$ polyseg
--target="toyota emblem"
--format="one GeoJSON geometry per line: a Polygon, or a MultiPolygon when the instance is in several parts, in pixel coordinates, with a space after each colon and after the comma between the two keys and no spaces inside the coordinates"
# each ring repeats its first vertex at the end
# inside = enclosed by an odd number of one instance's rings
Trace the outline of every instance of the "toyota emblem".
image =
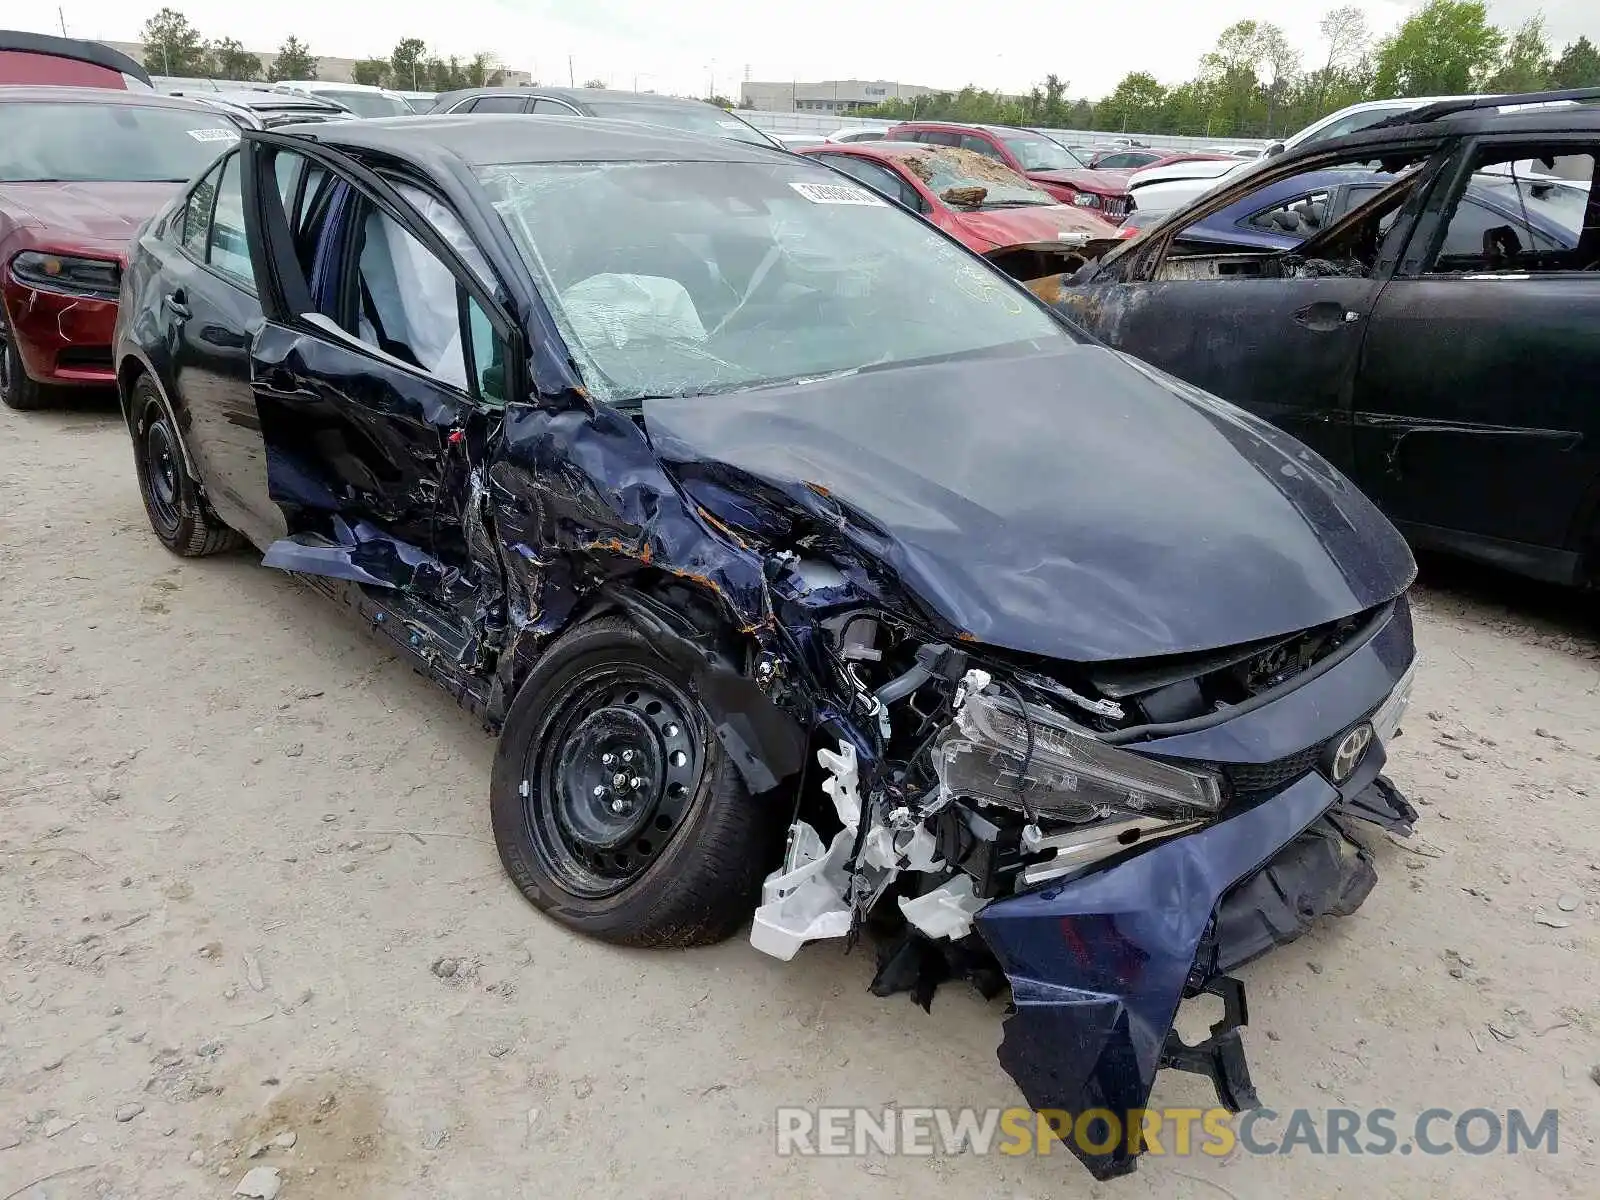
{"type": "Polygon", "coordinates": [[[1363,723],[1350,730],[1337,744],[1330,763],[1330,773],[1335,784],[1341,784],[1350,778],[1363,758],[1374,737],[1374,732],[1370,724],[1363,723]]]}

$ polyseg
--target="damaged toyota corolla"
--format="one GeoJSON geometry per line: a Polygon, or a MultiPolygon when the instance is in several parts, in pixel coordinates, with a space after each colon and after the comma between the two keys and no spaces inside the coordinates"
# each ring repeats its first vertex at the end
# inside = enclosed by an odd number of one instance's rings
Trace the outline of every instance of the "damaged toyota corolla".
{"type": "MultiPolygon", "coordinates": [[[[685,946],[750,928],[755,947],[788,960],[808,941],[876,939],[879,994],[908,991],[923,1005],[946,978],[1011,997],[999,1059],[1038,1110],[1141,1109],[1159,1067],[1200,1071],[1235,1109],[1255,1103],[1238,1028],[1246,1019],[1234,967],[1361,903],[1375,880],[1355,820],[1407,833],[1416,813],[1380,774],[1408,695],[1415,653],[1405,592],[1415,572],[1406,545],[1372,505],[1319,457],[1263,422],[1091,341],[978,256],[839,174],[773,150],[618,123],[487,117],[355,122],[244,135],[243,142],[142,232],[124,279],[116,362],[139,482],[156,536],[180,555],[207,554],[249,539],[265,561],[330,594],[500,733],[489,803],[505,869],[535,906],[576,931],[635,946],[685,946]],[[1202,1045],[1185,1045],[1172,1030],[1180,1001],[1206,991],[1224,997],[1225,1015],[1202,1045]]],[[[1136,1146],[1092,1153],[1072,1146],[1098,1176],[1132,1169],[1136,1146]]]]}

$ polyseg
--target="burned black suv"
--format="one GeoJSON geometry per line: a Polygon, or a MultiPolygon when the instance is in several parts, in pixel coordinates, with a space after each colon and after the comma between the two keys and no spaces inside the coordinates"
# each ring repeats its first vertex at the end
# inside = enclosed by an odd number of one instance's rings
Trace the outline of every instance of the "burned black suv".
{"type": "MultiPolygon", "coordinates": [[[[1381,772],[1412,678],[1411,557],[1394,528],[1324,460],[1269,425],[1084,338],[1025,290],[928,225],[825,167],[762,147],[599,120],[444,117],[252,131],[141,234],[125,275],[115,358],[139,482],[155,534],[176,553],[201,556],[244,541],[340,602],[500,733],[489,801],[504,866],[533,905],[579,932],[633,945],[678,946],[724,938],[749,923],[755,947],[788,960],[809,940],[875,938],[879,990],[928,999],[939,981],[960,976],[1014,1001],[999,1057],[1035,1108],[1126,1114],[1143,1106],[1160,1066],[1205,1072],[1234,1107],[1255,1103],[1240,1039],[1243,992],[1230,969],[1363,900],[1375,879],[1355,818],[1407,833],[1415,814],[1381,772]],[[1171,1032],[1181,999],[1222,994],[1227,1015],[1198,1047],[1171,1032]]],[[[1098,1175],[1131,1169],[1136,1143],[1098,1152],[1073,1145],[1098,1175]]]]}

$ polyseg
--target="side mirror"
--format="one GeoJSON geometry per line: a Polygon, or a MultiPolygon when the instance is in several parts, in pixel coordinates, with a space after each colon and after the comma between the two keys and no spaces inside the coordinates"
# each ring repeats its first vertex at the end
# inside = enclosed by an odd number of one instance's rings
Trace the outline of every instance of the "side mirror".
{"type": "Polygon", "coordinates": [[[1275,157],[1285,152],[1285,146],[1283,142],[1279,141],[1268,145],[1263,152],[1263,157],[1275,157]]]}

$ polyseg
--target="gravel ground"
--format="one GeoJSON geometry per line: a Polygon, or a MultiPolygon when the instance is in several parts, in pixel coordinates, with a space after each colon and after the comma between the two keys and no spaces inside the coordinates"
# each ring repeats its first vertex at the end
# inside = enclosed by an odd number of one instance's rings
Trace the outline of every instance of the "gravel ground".
{"type": "MultiPolygon", "coordinates": [[[[1600,1116],[1600,838],[1591,815],[1600,791],[1600,638],[1583,600],[1453,568],[1415,595],[1425,668],[1391,771],[1425,816],[1411,846],[1374,837],[1381,884],[1361,911],[1246,969],[1254,1019],[1245,1037],[1259,1093],[1275,1110],[1391,1107],[1406,1121],[1428,1107],[1561,1109],[1558,1154],[1147,1159],[1135,1179],[1096,1185],[1069,1156],[806,1159],[774,1155],[774,1109],[786,1104],[1014,1105],[1018,1096],[994,1059],[1003,1004],[948,985],[930,1013],[868,995],[869,956],[815,946],[788,965],[761,957],[740,940],[700,952],[628,952],[580,940],[535,914],[503,877],[490,839],[486,795],[492,743],[469,717],[317,597],[244,555],[189,563],[169,556],[146,530],[124,432],[105,406],[30,415],[0,412],[0,908],[0,1197],[223,1197],[254,1167],[278,1168],[284,1199],[575,1195],[1090,1197],[1594,1196],[1600,1116]]],[[[1164,1072],[1157,1101],[1207,1105],[1204,1082],[1164,1072]]]]}

